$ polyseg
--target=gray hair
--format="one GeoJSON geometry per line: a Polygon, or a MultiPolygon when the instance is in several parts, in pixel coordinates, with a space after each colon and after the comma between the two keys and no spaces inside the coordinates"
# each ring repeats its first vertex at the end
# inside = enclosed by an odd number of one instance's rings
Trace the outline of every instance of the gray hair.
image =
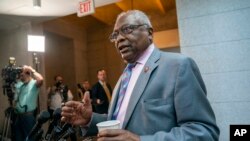
{"type": "Polygon", "coordinates": [[[120,13],[117,17],[116,21],[117,23],[117,20],[121,18],[122,16],[129,15],[133,15],[134,18],[140,22],[142,23],[140,24],[146,24],[150,27],[152,28],[152,25],[148,17],[144,12],[137,10],[128,10],[128,11],[120,13]]]}

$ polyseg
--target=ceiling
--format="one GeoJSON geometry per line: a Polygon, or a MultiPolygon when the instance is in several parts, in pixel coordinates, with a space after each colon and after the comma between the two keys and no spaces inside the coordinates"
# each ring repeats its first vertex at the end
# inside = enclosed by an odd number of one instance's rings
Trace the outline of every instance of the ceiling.
{"type": "Polygon", "coordinates": [[[120,12],[125,11],[132,9],[136,9],[144,11],[150,18],[153,22],[154,30],[159,31],[169,29],[177,28],[177,18],[175,0],[112,0],[95,0],[95,4],[96,8],[94,14],[82,17],[77,17],[76,12],[76,5],[78,0],[42,0],[42,8],[38,10],[34,9],[32,5],[32,0],[0,0],[0,30],[6,30],[11,29],[25,23],[30,22],[41,22],[53,19],[59,19],[64,22],[71,24],[78,27],[89,28],[101,26],[110,26],[114,25],[115,20],[117,16],[120,12]],[[162,19],[168,19],[166,20],[160,20],[162,19]]]}
{"type": "Polygon", "coordinates": [[[117,15],[123,11],[125,11],[133,9],[137,9],[142,11],[146,13],[149,17],[152,22],[155,31],[158,31],[177,28],[177,20],[176,5],[175,0],[126,0],[122,0],[115,3],[99,7],[95,9],[95,13],[91,15],[85,16],[80,18],[75,14],[73,14],[61,17],[59,20],[67,23],[72,24],[75,26],[81,27],[89,29],[93,29],[98,27],[109,26],[113,26],[115,22],[117,15]]]}
{"type": "MultiPolygon", "coordinates": [[[[42,5],[40,9],[37,9],[33,8],[33,0],[0,0],[0,30],[8,30],[14,28],[31,21],[32,22],[39,22],[44,21],[58,17],[59,17],[76,13],[77,2],[80,0],[41,0],[41,5],[42,5]]],[[[116,2],[121,0],[94,0],[95,2],[95,6],[98,7],[112,3],[116,2]]]]}

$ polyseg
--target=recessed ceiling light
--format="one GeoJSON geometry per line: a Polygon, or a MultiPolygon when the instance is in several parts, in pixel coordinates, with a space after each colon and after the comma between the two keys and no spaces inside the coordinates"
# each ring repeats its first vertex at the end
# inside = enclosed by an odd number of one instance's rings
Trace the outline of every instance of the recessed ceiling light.
{"type": "Polygon", "coordinates": [[[33,0],[33,7],[36,9],[40,9],[41,7],[41,0],[33,0]]]}

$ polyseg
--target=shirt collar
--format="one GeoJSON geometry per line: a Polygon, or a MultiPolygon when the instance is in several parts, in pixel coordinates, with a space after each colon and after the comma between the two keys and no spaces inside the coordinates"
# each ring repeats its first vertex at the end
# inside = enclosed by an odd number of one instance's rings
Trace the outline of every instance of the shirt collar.
{"type": "Polygon", "coordinates": [[[136,62],[143,65],[145,64],[152,53],[155,47],[156,46],[152,43],[143,53],[136,62]]]}
{"type": "Polygon", "coordinates": [[[105,83],[99,80],[99,82],[101,85],[105,85],[103,84],[105,83]]]}

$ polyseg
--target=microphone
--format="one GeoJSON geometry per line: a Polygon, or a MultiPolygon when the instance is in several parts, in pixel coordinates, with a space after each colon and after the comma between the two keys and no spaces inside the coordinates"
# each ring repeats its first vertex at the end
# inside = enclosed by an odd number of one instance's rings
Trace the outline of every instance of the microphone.
{"type": "Polygon", "coordinates": [[[71,126],[72,128],[72,125],[67,123],[65,123],[62,127],[60,126],[56,126],[55,130],[56,128],[55,134],[55,138],[60,138],[71,126]]]}
{"type": "Polygon", "coordinates": [[[67,139],[70,135],[76,132],[74,128],[73,130],[73,127],[69,127],[66,132],[65,132],[60,136],[59,137],[56,141],[62,141],[63,139],[67,139]]]}
{"type": "Polygon", "coordinates": [[[42,139],[43,131],[44,133],[43,129],[40,129],[34,137],[34,141],[41,141],[42,139]]]}
{"type": "Polygon", "coordinates": [[[45,139],[50,140],[50,139],[52,136],[51,135],[53,130],[56,125],[57,125],[58,121],[60,121],[61,115],[61,108],[57,108],[53,113],[53,119],[49,126],[45,136],[45,139]]]}
{"type": "Polygon", "coordinates": [[[34,136],[41,128],[43,123],[44,123],[49,120],[50,116],[49,112],[48,111],[44,111],[39,114],[41,115],[39,115],[36,123],[33,127],[31,131],[26,138],[26,141],[29,141],[33,136],[34,138],[34,136]]]}

